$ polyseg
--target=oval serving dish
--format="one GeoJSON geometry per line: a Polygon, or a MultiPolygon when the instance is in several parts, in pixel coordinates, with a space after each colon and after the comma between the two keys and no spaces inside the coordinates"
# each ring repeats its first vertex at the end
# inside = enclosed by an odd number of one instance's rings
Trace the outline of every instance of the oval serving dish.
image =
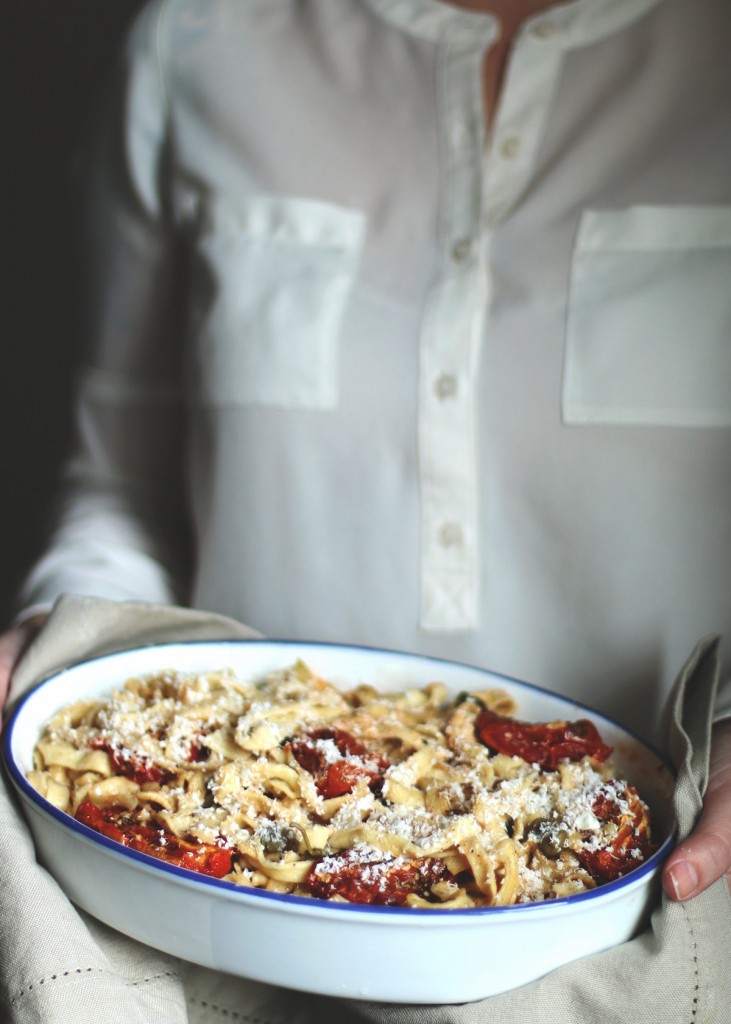
{"type": "Polygon", "coordinates": [[[75,904],[122,933],[165,952],[223,972],[306,992],[376,1001],[434,1004],[473,1001],[523,985],[569,962],[629,940],[644,927],[658,895],[660,868],[672,845],[672,775],[657,754],[621,726],[579,704],[536,687],[482,669],[443,660],[361,647],[298,642],[246,640],[179,643],[144,647],[84,662],[51,676],[21,699],[4,734],[5,763],[34,837],[39,858],[75,904]],[[45,800],[25,779],[41,729],[60,708],[80,698],[107,696],[130,677],[170,669],[199,672],[229,668],[245,679],[255,679],[291,664],[299,658],[331,683],[346,688],[367,682],[380,690],[396,690],[441,681],[454,693],[500,687],[516,700],[518,718],[536,721],[589,718],[612,747],[617,773],[637,786],[652,815],[658,850],[635,871],[589,892],[544,902],[501,907],[440,910],[354,905],[265,892],[183,870],[123,846],[86,827],[45,800]]]}

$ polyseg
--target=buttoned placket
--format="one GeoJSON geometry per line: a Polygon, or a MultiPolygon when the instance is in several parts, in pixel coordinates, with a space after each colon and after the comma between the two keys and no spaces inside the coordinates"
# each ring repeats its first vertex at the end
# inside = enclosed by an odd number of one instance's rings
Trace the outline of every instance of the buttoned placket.
{"type": "Polygon", "coordinates": [[[520,197],[528,181],[560,70],[561,50],[549,46],[554,33],[551,21],[544,18],[526,27],[514,51],[489,145],[484,142],[481,63],[497,29],[490,21],[483,35],[458,29],[447,33],[440,47],[438,70],[439,108],[443,182],[439,214],[440,273],[431,292],[422,325],[420,356],[419,424],[422,519],[421,584],[421,627],[426,630],[457,630],[474,628],[478,624],[480,576],[476,384],[490,296],[489,251],[492,229],[504,219],[520,197]]]}
{"type": "Polygon", "coordinates": [[[421,627],[427,630],[459,630],[476,626],[479,580],[476,467],[475,381],[488,295],[484,248],[481,227],[483,135],[481,72],[483,54],[494,38],[495,24],[488,19],[482,32],[448,29],[438,49],[439,138],[442,167],[439,219],[439,273],[431,291],[422,323],[420,345],[419,425],[422,531],[421,566],[421,627]]]}

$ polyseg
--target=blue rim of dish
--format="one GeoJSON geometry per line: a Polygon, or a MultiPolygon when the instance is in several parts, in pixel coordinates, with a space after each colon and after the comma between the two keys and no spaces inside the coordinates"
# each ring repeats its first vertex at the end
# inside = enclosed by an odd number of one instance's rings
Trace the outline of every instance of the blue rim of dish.
{"type": "Polygon", "coordinates": [[[78,667],[154,648],[221,646],[256,646],[317,648],[359,652],[407,661],[426,662],[467,669],[570,704],[612,725],[647,750],[673,776],[672,766],[664,756],[630,729],[584,703],[534,684],[479,666],[440,657],[370,646],[323,641],[231,638],[226,639],[153,642],[87,659],[52,672],[19,698],[3,732],[3,758],[6,770],[17,789],[40,810],[80,838],[97,844],[109,852],[191,884],[213,887],[235,897],[236,893],[281,905],[322,910],[327,913],[354,913],[412,920],[437,917],[443,920],[474,918],[511,913],[533,913],[547,907],[555,908],[577,906],[617,892],[654,872],[672,849],[675,839],[674,829],[648,859],[629,873],[589,891],[555,899],[503,906],[446,909],[442,908],[414,908],[332,902],[312,897],[276,893],[218,879],[172,865],[150,855],[128,848],[84,825],[46,800],[27,780],[13,758],[11,749],[13,733],[24,706],[41,688],[78,667]]]}

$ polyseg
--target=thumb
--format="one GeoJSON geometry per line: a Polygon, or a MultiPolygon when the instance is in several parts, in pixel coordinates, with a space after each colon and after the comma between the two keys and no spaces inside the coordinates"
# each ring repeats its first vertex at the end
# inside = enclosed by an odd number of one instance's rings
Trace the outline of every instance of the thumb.
{"type": "Polygon", "coordinates": [[[702,812],[695,829],[670,855],[663,871],[663,886],[670,899],[683,901],[697,895],[727,872],[731,887],[731,720],[714,725],[711,753],[711,774],[702,812]]]}

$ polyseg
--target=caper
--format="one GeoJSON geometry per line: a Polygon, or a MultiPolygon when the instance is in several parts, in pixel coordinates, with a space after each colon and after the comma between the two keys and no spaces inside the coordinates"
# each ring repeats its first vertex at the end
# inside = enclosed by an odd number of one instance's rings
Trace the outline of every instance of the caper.
{"type": "Polygon", "coordinates": [[[466,691],[461,691],[454,700],[454,706],[456,707],[468,700],[472,700],[474,702],[483,710],[488,710],[487,704],[479,697],[466,691]]]}
{"type": "Polygon", "coordinates": [[[269,831],[261,836],[261,844],[264,851],[268,853],[283,853],[287,847],[287,840],[282,832],[273,831],[269,831]]]}
{"type": "Polygon", "coordinates": [[[557,859],[560,855],[566,843],[568,836],[566,829],[561,829],[556,832],[546,832],[539,841],[539,846],[543,854],[550,859],[557,859]]]}
{"type": "Polygon", "coordinates": [[[532,820],[527,826],[526,833],[529,836],[537,837],[539,839],[550,829],[553,823],[552,823],[551,819],[544,817],[539,817],[532,820]]]}

